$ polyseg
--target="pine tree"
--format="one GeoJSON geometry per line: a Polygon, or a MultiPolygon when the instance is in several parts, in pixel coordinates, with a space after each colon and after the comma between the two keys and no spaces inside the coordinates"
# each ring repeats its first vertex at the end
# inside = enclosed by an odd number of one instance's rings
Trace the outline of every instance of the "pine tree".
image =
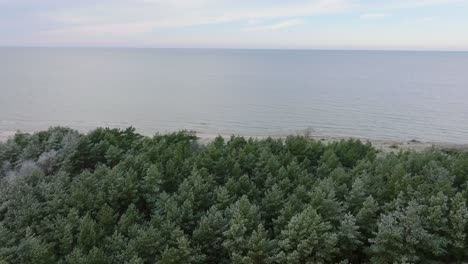
{"type": "Polygon", "coordinates": [[[161,259],[158,263],[165,264],[173,264],[186,263],[188,264],[197,262],[198,264],[201,261],[200,256],[196,255],[190,245],[189,240],[184,236],[182,236],[177,239],[177,243],[175,247],[168,247],[162,252],[161,259]]]}
{"type": "Polygon", "coordinates": [[[20,134],[0,145],[0,263],[125,263],[132,264],[155,263],[430,263],[462,263],[468,260],[468,220],[466,172],[467,154],[442,151],[384,153],[358,141],[343,141],[324,144],[302,137],[289,137],[285,139],[248,139],[233,136],[229,141],[219,138],[212,143],[198,144],[193,134],[187,131],[151,137],[138,136],[133,130],[100,129],[84,135],[69,129],[53,128],[36,134],[20,134]]]}
{"type": "Polygon", "coordinates": [[[468,210],[465,199],[461,193],[457,193],[451,202],[451,206],[449,215],[450,237],[450,241],[451,247],[450,254],[458,260],[468,257],[467,248],[467,234],[468,214],[468,210]]]}
{"type": "Polygon", "coordinates": [[[214,207],[212,207],[201,219],[197,227],[193,233],[192,240],[194,241],[194,245],[199,249],[202,255],[204,255],[206,263],[218,263],[222,262],[227,259],[227,253],[225,249],[222,245],[224,239],[223,234],[226,230],[228,225],[228,221],[224,218],[223,214],[214,207]]]}
{"type": "Polygon", "coordinates": [[[367,197],[367,191],[363,181],[360,177],[357,177],[354,181],[352,185],[351,189],[348,195],[346,195],[346,200],[348,207],[349,211],[350,210],[356,215],[363,206],[363,204],[367,197]]]}
{"type": "MultiPolygon", "coordinates": [[[[379,206],[375,200],[372,196],[368,196],[364,202],[363,201],[362,207],[358,212],[356,216],[356,223],[360,228],[361,233],[367,238],[371,237],[372,233],[377,230],[377,222],[379,210],[379,206]]],[[[362,241],[366,244],[367,244],[367,241],[362,241]]]]}
{"type": "Polygon", "coordinates": [[[81,249],[85,252],[86,252],[96,245],[99,239],[100,234],[99,233],[98,227],[95,221],[87,214],[84,218],[81,219],[78,238],[78,244],[81,249]]]}
{"type": "Polygon", "coordinates": [[[268,231],[273,229],[273,220],[277,218],[280,215],[281,209],[284,205],[284,197],[285,195],[275,183],[271,189],[266,191],[265,195],[262,201],[262,213],[265,220],[265,227],[268,231]]]}
{"type": "Polygon", "coordinates": [[[283,254],[279,253],[282,262],[286,261],[289,263],[324,263],[329,262],[335,258],[337,251],[336,247],[338,242],[338,238],[337,234],[333,232],[332,226],[329,222],[323,221],[321,217],[313,207],[309,206],[301,213],[293,217],[285,230],[281,234],[282,240],[279,242],[281,246],[283,254]]]}
{"type": "Polygon", "coordinates": [[[356,223],[356,219],[351,213],[347,213],[340,222],[337,233],[338,235],[338,244],[340,248],[340,256],[347,256],[349,260],[353,260],[355,251],[362,245],[361,235],[359,231],[359,227],[356,223]]]}
{"type": "Polygon", "coordinates": [[[100,226],[107,235],[111,234],[113,231],[116,220],[115,216],[114,211],[109,205],[105,204],[104,205],[99,211],[97,215],[97,221],[100,226]]]}
{"type": "Polygon", "coordinates": [[[405,259],[411,262],[417,262],[425,260],[425,254],[432,252],[432,243],[433,235],[428,232],[424,227],[424,222],[422,217],[422,213],[424,206],[419,204],[415,201],[410,201],[405,208],[400,208],[396,211],[383,215],[378,224],[378,229],[374,239],[370,240],[372,244],[371,250],[373,254],[371,261],[375,263],[388,263],[399,262],[405,259]]]}
{"type": "Polygon", "coordinates": [[[249,263],[258,264],[274,263],[276,253],[277,249],[277,245],[276,241],[269,239],[267,232],[264,228],[260,223],[256,230],[253,231],[250,237],[247,242],[247,256],[249,260],[249,263]]]}
{"type": "Polygon", "coordinates": [[[244,196],[239,200],[226,211],[226,214],[229,218],[229,227],[224,233],[225,239],[223,245],[229,253],[231,261],[237,263],[248,263],[249,259],[247,255],[248,249],[248,240],[252,233],[258,226],[260,218],[258,210],[256,206],[251,204],[246,196],[244,196]]]}
{"type": "Polygon", "coordinates": [[[22,239],[18,247],[18,260],[16,260],[20,263],[32,263],[45,264],[52,263],[56,260],[52,250],[51,246],[43,241],[32,233],[31,229],[28,228],[26,231],[26,238],[22,239]]]}
{"type": "Polygon", "coordinates": [[[317,174],[319,177],[324,178],[328,176],[332,171],[340,166],[341,166],[339,159],[335,153],[332,149],[327,149],[324,153],[320,159],[319,166],[317,170],[317,174]]]}

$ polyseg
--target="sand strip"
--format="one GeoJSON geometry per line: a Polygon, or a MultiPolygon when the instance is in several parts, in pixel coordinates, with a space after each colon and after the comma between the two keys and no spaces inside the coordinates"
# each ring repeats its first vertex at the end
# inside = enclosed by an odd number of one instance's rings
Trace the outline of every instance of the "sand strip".
{"type": "MultiPolygon", "coordinates": [[[[408,150],[420,152],[432,149],[438,149],[446,151],[464,151],[468,152],[468,144],[443,143],[439,142],[423,142],[415,140],[404,141],[400,140],[384,140],[360,138],[344,137],[329,137],[323,136],[307,135],[306,137],[312,140],[320,141],[325,144],[341,140],[352,139],[358,139],[364,142],[370,142],[375,148],[384,152],[393,152],[406,151],[408,150]]],[[[200,132],[196,134],[199,138],[199,143],[206,144],[214,140],[219,134],[201,133],[200,132]]],[[[16,131],[0,131],[0,142],[4,142],[15,135],[16,131]]],[[[265,139],[269,136],[244,136],[247,138],[265,139]]],[[[229,139],[232,135],[221,135],[224,139],[229,139]]],[[[271,136],[276,139],[285,138],[285,136],[271,136]]]]}

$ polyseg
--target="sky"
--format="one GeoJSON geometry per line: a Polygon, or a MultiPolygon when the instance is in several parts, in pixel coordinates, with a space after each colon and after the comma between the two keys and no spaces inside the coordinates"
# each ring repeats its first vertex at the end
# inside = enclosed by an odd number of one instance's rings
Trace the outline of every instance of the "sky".
{"type": "Polygon", "coordinates": [[[264,0],[0,0],[0,46],[58,46],[89,47],[151,47],[174,48],[253,48],[276,49],[357,49],[386,50],[468,50],[468,0],[264,0]]]}

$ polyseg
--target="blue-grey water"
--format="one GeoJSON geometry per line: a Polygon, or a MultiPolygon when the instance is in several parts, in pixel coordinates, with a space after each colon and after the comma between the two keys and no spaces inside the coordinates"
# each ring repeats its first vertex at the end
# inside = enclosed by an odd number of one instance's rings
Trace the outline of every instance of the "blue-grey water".
{"type": "Polygon", "coordinates": [[[0,131],[35,131],[58,125],[71,127],[84,131],[100,126],[119,127],[133,126],[143,134],[188,129],[210,134],[237,134],[249,136],[280,136],[312,129],[314,134],[322,136],[351,137],[397,140],[417,139],[427,141],[458,143],[468,143],[468,52],[414,52],[231,50],[136,49],[47,48],[0,48],[0,131]]]}

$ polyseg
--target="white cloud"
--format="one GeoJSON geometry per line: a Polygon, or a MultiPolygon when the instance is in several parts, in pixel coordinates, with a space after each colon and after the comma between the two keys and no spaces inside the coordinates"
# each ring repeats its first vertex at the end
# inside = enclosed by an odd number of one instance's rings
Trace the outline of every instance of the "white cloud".
{"type": "Polygon", "coordinates": [[[287,28],[295,26],[304,24],[305,23],[304,20],[300,19],[290,19],[288,20],[287,20],[272,24],[259,26],[246,28],[243,30],[248,31],[267,30],[278,30],[287,28]]]}
{"type": "Polygon", "coordinates": [[[360,16],[361,19],[366,20],[374,20],[387,18],[392,16],[392,14],[388,13],[367,13],[369,14],[364,14],[360,16]]]}
{"type": "Polygon", "coordinates": [[[103,34],[120,35],[137,35],[149,32],[154,28],[154,24],[150,22],[137,22],[133,23],[124,23],[95,25],[85,26],[81,26],[69,28],[45,31],[41,34],[52,36],[56,35],[79,34],[86,34],[90,36],[98,36],[103,34]]]}
{"type": "MultiPolygon", "coordinates": [[[[438,8],[452,10],[458,6],[467,8],[467,0],[391,0],[381,1],[359,0],[290,0],[286,1],[270,0],[112,0],[85,0],[81,1],[67,0],[0,0],[0,4],[5,2],[9,7],[17,5],[21,13],[25,4],[31,11],[25,18],[17,27],[24,30],[9,30],[12,41],[48,45],[61,45],[166,46],[244,46],[281,46],[316,45],[329,40],[337,45],[346,45],[357,33],[362,32],[362,38],[369,36],[368,43],[377,42],[374,30],[381,32],[399,27],[398,34],[407,30],[401,25],[420,23],[421,26],[431,20],[430,16],[436,16],[439,24],[445,23],[446,14],[437,14],[438,8]],[[382,23],[374,27],[364,28],[360,26],[373,20],[384,19],[398,16],[398,21],[390,25],[382,23]],[[426,10],[419,12],[423,7],[438,7],[426,10]],[[310,20],[308,27],[298,27],[310,20]],[[342,37],[345,32],[350,32],[349,38],[342,37]],[[340,24],[346,24],[346,31],[341,29],[340,24]],[[356,21],[356,16],[364,21],[356,21]],[[294,30],[284,30],[297,26],[294,30]],[[321,16],[317,20],[312,16],[321,16]],[[59,6],[52,5],[59,2],[59,6]]],[[[405,42],[405,37],[390,39],[397,42],[405,42]]],[[[462,22],[454,25],[463,25],[463,17],[462,22]]]]}
{"type": "Polygon", "coordinates": [[[293,26],[304,24],[304,21],[300,19],[292,19],[290,20],[289,20],[278,23],[271,25],[271,29],[280,29],[287,28],[293,26]]]}
{"type": "MultiPolygon", "coordinates": [[[[53,10],[45,15],[54,23],[54,27],[41,33],[47,35],[88,34],[92,35],[101,34],[135,35],[144,34],[162,28],[176,28],[227,23],[242,22],[251,25],[261,25],[262,21],[272,19],[290,19],[283,24],[270,25],[270,29],[292,26],[299,22],[293,18],[327,14],[334,14],[348,12],[369,12],[361,15],[361,19],[369,20],[386,18],[392,15],[385,10],[405,9],[456,3],[463,0],[417,0],[393,1],[389,4],[374,3],[370,4],[363,4],[356,0],[308,0],[291,2],[287,1],[274,5],[263,2],[256,3],[250,1],[236,0],[124,0],[116,2],[103,2],[76,9],[53,10]]],[[[263,28],[258,26],[257,30],[263,28]]]]}
{"type": "Polygon", "coordinates": [[[434,6],[452,4],[461,3],[465,0],[408,0],[404,1],[397,1],[390,4],[384,5],[383,4],[382,9],[407,9],[423,7],[434,6]]]}
{"type": "MultiPolygon", "coordinates": [[[[275,19],[280,19],[346,12],[350,9],[351,0],[311,0],[293,4],[287,2],[275,6],[267,5],[252,6],[249,2],[226,0],[220,0],[216,2],[212,0],[197,0],[193,2],[180,0],[173,1],[153,0],[125,0],[132,1],[133,5],[121,5],[95,6],[81,9],[53,11],[46,15],[49,19],[62,25],[58,28],[44,31],[45,34],[83,34],[112,33],[124,35],[149,32],[159,28],[175,28],[238,22],[253,22],[259,24],[260,20],[275,19]]],[[[280,28],[288,25],[272,25],[280,28]]],[[[292,23],[299,21],[288,21],[292,23]]]]}

